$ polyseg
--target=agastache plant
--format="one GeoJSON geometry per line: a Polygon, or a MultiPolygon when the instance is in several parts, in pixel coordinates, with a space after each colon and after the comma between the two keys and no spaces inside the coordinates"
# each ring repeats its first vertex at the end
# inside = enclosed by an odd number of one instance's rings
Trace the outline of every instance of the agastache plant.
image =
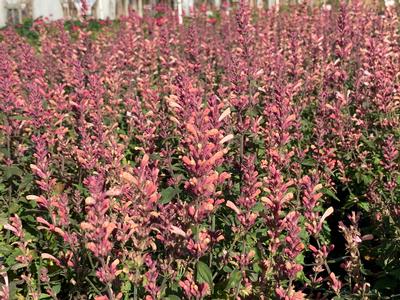
{"type": "Polygon", "coordinates": [[[390,298],[398,294],[399,225],[399,132],[400,116],[398,10],[358,1],[319,6],[308,3],[281,5],[272,9],[253,9],[246,0],[208,12],[206,5],[196,9],[179,24],[176,12],[163,4],[141,17],[132,11],[117,22],[91,19],[87,1],[81,1],[81,18],[76,22],[34,20],[19,27],[8,26],[0,31],[0,247],[0,299],[17,299],[289,299],[390,298]]]}

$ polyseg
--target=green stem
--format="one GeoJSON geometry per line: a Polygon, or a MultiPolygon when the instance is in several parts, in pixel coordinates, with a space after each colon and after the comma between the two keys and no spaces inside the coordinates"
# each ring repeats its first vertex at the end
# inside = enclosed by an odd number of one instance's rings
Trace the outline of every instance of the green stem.
{"type": "MultiPolygon", "coordinates": [[[[211,217],[211,231],[214,232],[215,230],[215,215],[214,213],[211,217]]],[[[209,261],[209,266],[211,269],[213,258],[212,249],[210,252],[209,261]]]]}
{"type": "MultiPolygon", "coordinates": [[[[134,290],[134,300],[137,300],[138,298],[138,289],[137,284],[135,281],[134,290]]],[[[139,273],[137,269],[136,271],[136,276],[135,280],[139,275],[139,273]]]]}
{"type": "MultiPolygon", "coordinates": [[[[246,252],[246,234],[245,236],[244,234],[243,239],[242,255],[243,257],[246,252]]],[[[239,295],[241,284],[241,280],[240,280],[237,285],[235,293],[235,299],[237,299],[239,295]]],[[[241,264],[240,269],[242,275],[244,271],[243,267],[245,267],[241,264]]]]}
{"type": "Polygon", "coordinates": [[[98,295],[101,295],[102,293],[94,284],[87,275],[85,278],[85,279],[93,289],[98,295]]]}

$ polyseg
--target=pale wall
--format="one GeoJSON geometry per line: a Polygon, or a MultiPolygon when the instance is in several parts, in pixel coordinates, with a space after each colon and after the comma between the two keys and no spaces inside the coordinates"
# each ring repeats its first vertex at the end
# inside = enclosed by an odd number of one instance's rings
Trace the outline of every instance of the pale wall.
{"type": "Polygon", "coordinates": [[[1,27],[5,26],[6,22],[6,13],[5,4],[5,0],[0,0],[0,27],[1,27]]]}
{"type": "Polygon", "coordinates": [[[116,0],[97,0],[96,7],[97,14],[96,17],[100,19],[107,19],[107,18],[111,19],[115,19],[116,17],[116,0]]]}
{"type": "Polygon", "coordinates": [[[61,2],[57,0],[33,0],[33,6],[32,4],[33,14],[33,18],[36,19],[40,17],[45,17],[51,20],[54,20],[63,18],[63,10],[61,4],[61,2]]]}

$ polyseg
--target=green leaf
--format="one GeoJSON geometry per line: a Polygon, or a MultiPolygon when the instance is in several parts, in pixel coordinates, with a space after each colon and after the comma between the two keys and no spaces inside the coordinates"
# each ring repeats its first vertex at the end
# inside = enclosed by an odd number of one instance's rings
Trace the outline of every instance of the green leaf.
{"type": "Polygon", "coordinates": [[[241,280],[242,279],[242,275],[240,271],[238,270],[234,270],[230,275],[229,279],[226,286],[225,290],[229,290],[237,286],[241,280]]]}
{"type": "Polygon", "coordinates": [[[230,273],[234,270],[232,268],[226,265],[226,266],[223,267],[223,270],[228,273],[230,273]]]}
{"type": "Polygon", "coordinates": [[[364,210],[364,211],[368,212],[370,210],[369,203],[367,202],[360,202],[359,201],[358,206],[364,210]]]}
{"type": "Polygon", "coordinates": [[[259,272],[250,272],[248,276],[251,281],[254,282],[258,282],[259,278],[259,272]]]}
{"type": "Polygon", "coordinates": [[[256,273],[260,273],[262,270],[262,269],[258,263],[254,263],[253,265],[253,269],[256,273]]]}
{"type": "Polygon", "coordinates": [[[170,202],[176,195],[177,194],[177,190],[173,187],[169,187],[161,191],[161,197],[159,202],[162,204],[166,204],[170,202]]]}
{"type": "Polygon", "coordinates": [[[33,184],[34,180],[34,178],[32,174],[26,174],[21,181],[21,182],[18,189],[20,191],[28,190],[33,184]]]}
{"type": "Polygon", "coordinates": [[[15,271],[23,268],[28,267],[28,264],[24,263],[18,263],[14,264],[11,268],[11,270],[15,271]]]}
{"type": "Polygon", "coordinates": [[[304,228],[302,228],[299,234],[299,236],[302,240],[307,241],[309,239],[309,235],[306,229],[304,228]]]}
{"type": "Polygon", "coordinates": [[[124,294],[128,294],[130,291],[132,287],[132,285],[130,281],[124,281],[124,283],[122,285],[121,290],[124,294]]]}
{"type": "Polygon", "coordinates": [[[251,211],[256,212],[260,212],[264,210],[265,209],[265,205],[262,203],[257,203],[252,207],[251,211]]]}
{"type": "Polygon", "coordinates": [[[181,298],[175,295],[170,295],[165,298],[167,300],[180,300],[181,298]]]}
{"type": "Polygon", "coordinates": [[[322,188],[321,190],[323,194],[328,196],[332,198],[337,201],[341,201],[340,200],[333,191],[327,188],[322,188]]]}
{"type": "Polygon", "coordinates": [[[302,161],[301,164],[305,166],[314,167],[315,165],[315,161],[312,159],[306,159],[302,161]]]}
{"type": "Polygon", "coordinates": [[[21,206],[20,207],[19,203],[14,202],[10,204],[8,212],[10,213],[8,214],[14,214],[18,212],[20,210],[21,206]]]}
{"type": "Polygon", "coordinates": [[[363,180],[364,184],[368,185],[373,181],[373,177],[365,175],[361,175],[361,179],[363,180]]]}
{"type": "Polygon", "coordinates": [[[296,279],[304,282],[308,279],[307,278],[304,273],[304,271],[301,271],[296,274],[296,279]]]}
{"type": "Polygon", "coordinates": [[[301,252],[295,259],[296,263],[300,264],[304,264],[304,258],[305,258],[303,254],[301,252]]]}
{"type": "Polygon", "coordinates": [[[0,217],[0,229],[5,225],[9,223],[7,216],[3,214],[1,214],[0,217]]]}
{"type": "Polygon", "coordinates": [[[11,119],[23,121],[21,120],[28,120],[29,118],[25,116],[21,115],[15,115],[17,116],[12,116],[11,119]]]}
{"type": "Polygon", "coordinates": [[[395,269],[391,271],[390,274],[394,276],[397,280],[400,280],[400,269],[395,269]]]}
{"type": "Polygon", "coordinates": [[[7,180],[13,176],[17,176],[21,177],[23,173],[23,171],[19,168],[16,166],[11,166],[7,167],[3,167],[4,175],[5,180],[7,180]]]}
{"type": "Polygon", "coordinates": [[[374,164],[378,166],[381,165],[381,160],[378,156],[374,156],[372,160],[374,164]]]}
{"type": "Polygon", "coordinates": [[[373,149],[374,147],[375,149],[375,145],[374,142],[370,140],[370,139],[363,135],[361,135],[360,140],[365,143],[368,147],[373,149]]]}
{"type": "Polygon", "coordinates": [[[58,284],[54,286],[53,285],[52,289],[56,295],[57,294],[61,291],[61,284],[58,284]]]}
{"type": "Polygon", "coordinates": [[[374,289],[382,290],[389,289],[393,288],[397,286],[396,280],[392,277],[390,276],[382,278],[375,282],[374,289]]]}
{"type": "Polygon", "coordinates": [[[185,172],[185,168],[183,168],[181,164],[176,164],[172,165],[172,167],[173,171],[180,172],[185,172]]]}
{"type": "Polygon", "coordinates": [[[211,288],[212,288],[213,284],[213,280],[212,273],[208,265],[201,261],[198,261],[197,266],[197,281],[200,283],[208,283],[211,288]]]}

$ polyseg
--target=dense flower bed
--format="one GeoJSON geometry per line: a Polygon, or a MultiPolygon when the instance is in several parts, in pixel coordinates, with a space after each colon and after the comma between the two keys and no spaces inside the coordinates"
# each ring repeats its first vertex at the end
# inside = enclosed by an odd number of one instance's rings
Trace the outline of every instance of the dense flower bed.
{"type": "Polygon", "coordinates": [[[400,97],[400,50],[397,13],[393,10],[382,11],[353,2],[326,10],[305,5],[293,7],[288,11],[251,11],[243,4],[229,15],[223,12],[211,18],[200,12],[181,26],[168,10],[160,11],[156,18],[132,16],[113,24],[105,22],[91,27],[87,21],[73,24],[37,22],[21,31],[8,28],[0,31],[0,171],[0,256],[0,299],[365,299],[394,296],[400,289],[400,179],[399,175],[400,97]]]}

